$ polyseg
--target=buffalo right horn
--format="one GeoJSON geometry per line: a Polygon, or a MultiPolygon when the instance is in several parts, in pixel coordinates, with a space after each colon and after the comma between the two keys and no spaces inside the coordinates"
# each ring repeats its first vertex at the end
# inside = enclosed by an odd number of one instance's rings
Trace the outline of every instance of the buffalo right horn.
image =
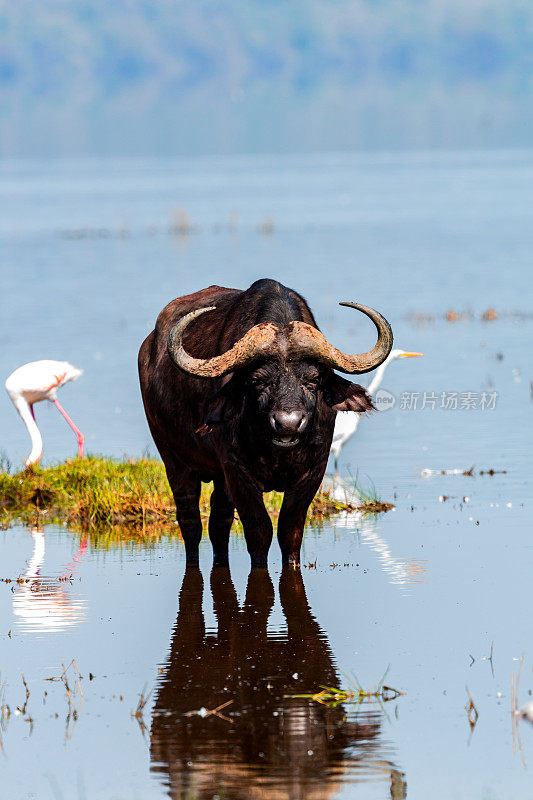
{"type": "Polygon", "coordinates": [[[369,351],[363,354],[351,355],[346,354],[334,347],[323,335],[320,331],[308,324],[301,322],[295,322],[289,323],[292,349],[299,357],[311,357],[333,368],[349,374],[361,374],[377,368],[387,357],[392,349],[393,337],[391,326],[381,314],[372,308],[360,304],[349,302],[341,302],[340,305],[351,307],[362,312],[372,320],[378,332],[378,340],[375,346],[369,351]]]}
{"type": "Polygon", "coordinates": [[[185,351],[182,341],[187,326],[197,317],[217,307],[206,307],[191,312],[184,316],[172,329],[169,335],[167,349],[169,355],[175,365],[191,374],[204,377],[218,377],[269,354],[277,334],[279,334],[279,328],[272,323],[261,323],[253,327],[227,351],[220,355],[209,358],[194,358],[185,351]]]}

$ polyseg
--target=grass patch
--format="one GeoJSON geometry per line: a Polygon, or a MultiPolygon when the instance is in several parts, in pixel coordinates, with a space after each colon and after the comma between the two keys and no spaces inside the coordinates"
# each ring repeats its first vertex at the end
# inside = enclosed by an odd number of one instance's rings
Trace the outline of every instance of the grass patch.
{"type": "MultiPolygon", "coordinates": [[[[0,472],[0,526],[7,527],[13,519],[34,523],[37,517],[52,522],[62,521],[81,526],[85,529],[115,526],[147,532],[147,527],[167,533],[175,518],[175,506],[162,462],[148,458],[120,460],[96,456],[89,456],[84,458],[76,458],[54,466],[24,470],[15,474],[0,472]]],[[[334,499],[328,491],[320,491],[314,499],[308,514],[308,522],[318,522],[350,507],[346,504],[334,499]]],[[[265,493],[265,504],[270,514],[276,519],[279,514],[283,495],[277,492],[265,493]]],[[[200,511],[203,518],[208,518],[212,485],[203,485],[200,501],[200,511]]]]}
{"type": "Polygon", "coordinates": [[[366,488],[356,479],[354,486],[354,493],[359,497],[359,502],[356,508],[363,513],[370,514],[384,512],[391,510],[395,505],[381,500],[373,483],[370,482],[366,488]]]}
{"type": "Polygon", "coordinates": [[[350,510],[356,510],[366,515],[375,514],[388,511],[394,508],[394,504],[382,501],[378,494],[374,484],[370,480],[365,486],[356,475],[356,478],[351,477],[350,481],[336,478],[329,482],[331,492],[337,497],[342,496],[344,490],[344,500],[350,510]]]}

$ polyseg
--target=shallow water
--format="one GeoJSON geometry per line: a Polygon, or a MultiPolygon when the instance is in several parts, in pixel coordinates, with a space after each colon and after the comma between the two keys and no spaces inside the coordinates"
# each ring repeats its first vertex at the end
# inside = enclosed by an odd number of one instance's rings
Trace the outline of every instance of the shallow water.
{"type": "MultiPolygon", "coordinates": [[[[0,162],[0,268],[2,276],[0,374],[5,376],[22,363],[40,358],[68,359],[86,371],[81,380],[62,389],[61,401],[85,434],[88,450],[121,456],[153,448],[140,403],[136,367],[137,350],[164,305],[175,297],[213,283],[243,287],[264,275],[277,278],[305,294],[326,336],[350,353],[373,345],[373,326],[359,314],[336,304],[345,298],[376,306],[390,319],[398,348],[425,352],[425,358],[392,364],[383,386],[397,397],[396,409],[364,422],[342,455],[343,470],[370,476],[381,490],[390,491],[398,480],[410,480],[415,467],[505,466],[511,453],[522,472],[524,429],[513,421],[530,412],[531,351],[523,345],[531,339],[532,317],[502,316],[505,312],[533,313],[533,287],[529,276],[533,237],[533,151],[471,153],[418,153],[180,160],[96,160],[0,162]],[[479,411],[420,410],[424,393],[498,391],[498,416],[479,411]],[[448,308],[482,313],[489,306],[496,306],[501,317],[491,324],[476,320],[449,324],[441,317],[448,308]],[[421,392],[416,413],[399,409],[402,392],[421,392]],[[408,315],[413,312],[435,315],[435,321],[422,327],[408,315]]],[[[46,462],[76,453],[75,438],[53,406],[41,402],[35,412],[43,433],[46,462]]],[[[5,394],[0,392],[0,447],[17,467],[28,453],[28,436],[5,394]]]]}
{"type": "MultiPolygon", "coordinates": [[[[276,277],[305,293],[326,335],[346,350],[366,350],[373,336],[364,320],[337,305],[338,299],[358,300],[378,307],[392,322],[397,347],[425,352],[424,358],[392,364],[382,386],[397,399],[393,408],[362,422],[341,456],[341,473],[358,477],[397,508],[376,520],[351,515],[305,533],[301,572],[282,575],[276,541],[271,550],[269,575],[250,576],[243,538],[232,535],[231,572],[210,574],[210,544],[202,544],[201,573],[185,573],[180,537],[139,545],[110,545],[59,526],[29,529],[17,526],[0,533],[0,578],[32,577],[26,584],[0,583],[0,683],[12,716],[2,724],[1,791],[11,798],[306,797],[533,798],[530,780],[533,729],[521,720],[513,748],[510,684],[524,654],[518,702],[528,702],[533,680],[529,627],[532,499],[530,464],[533,366],[530,347],[533,307],[529,269],[533,240],[533,153],[516,152],[171,161],[5,162],[0,168],[0,261],[3,281],[0,368],[4,375],[23,362],[44,357],[67,359],[86,370],[82,378],[62,391],[62,402],[85,433],[90,451],[137,455],[150,444],[137,386],[135,352],[163,305],[171,298],[214,282],[242,287],[264,274],[276,277]],[[313,693],[324,683],[348,686],[354,675],[368,691],[391,665],[385,682],[404,693],[394,701],[327,708],[310,699],[286,696],[313,693]],[[83,691],[68,698],[58,677],[75,658],[83,691]],[[447,308],[474,313],[472,318],[451,323],[442,318],[447,308]],[[421,470],[468,469],[474,464],[474,476],[426,474],[421,470]],[[141,721],[132,716],[144,687],[151,693],[141,721]],[[469,691],[480,715],[472,733],[466,709],[469,691]],[[458,409],[442,408],[442,393],[458,392],[458,409]],[[220,716],[188,714],[230,702],[220,716]],[[500,312],[496,321],[484,322],[479,316],[491,305],[500,312]],[[494,407],[482,408],[482,392],[495,397],[494,407]],[[467,391],[475,395],[475,408],[465,408],[467,391]],[[26,709],[22,671],[30,692],[26,709]]],[[[73,437],[52,407],[36,407],[48,462],[75,453],[73,437]]],[[[0,398],[0,444],[15,467],[28,451],[26,432],[6,396],[0,398]]],[[[77,687],[74,664],[65,675],[72,691],[77,687]]]]}
{"type": "MultiPolygon", "coordinates": [[[[2,731],[1,781],[6,796],[20,798],[225,797],[504,798],[529,796],[530,781],[519,752],[513,753],[510,682],[524,653],[519,701],[528,701],[533,682],[526,609],[531,605],[529,503],[489,508],[485,501],[487,480],[497,495],[505,490],[505,478],[430,477],[436,498],[411,510],[409,497],[400,491],[395,512],[363,521],[356,513],[305,533],[302,571],[282,572],[276,541],[272,546],[270,571],[250,573],[243,537],[232,536],[231,570],[212,570],[209,540],[202,542],[200,570],[184,571],[182,540],[166,538],[147,547],[131,544],[99,547],[97,542],[61,527],[11,528],[0,536],[2,577],[31,576],[29,583],[0,583],[0,616],[3,701],[12,712],[2,731]],[[343,703],[331,709],[309,699],[289,696],[317,692],[322,685],[348,687],[356,678],[365,690],[373,689],[388,668],[385,683],[405,694],[390,702],[343,703]],[[469,487],[470,502],[438,501],[438,492],[452,483],[455,491],[469,487]],[[83,693],[73,694],[70,709],[64,685],[56,679],[75,657],[66,679],[74,692],[79,668],[83,693]],[[480,716],[472,733],[466,716],[467,686],[480,716]],[[141,692],[151,695],[139,722],[133,716],[141,692]],[[204,714],[227,702],[221,717],[204,714]],[[22,672],[30,692],[26,709],[22,672]]],[[[530,767],[533,729],[519,722],[523,758],[530,767]]]]}

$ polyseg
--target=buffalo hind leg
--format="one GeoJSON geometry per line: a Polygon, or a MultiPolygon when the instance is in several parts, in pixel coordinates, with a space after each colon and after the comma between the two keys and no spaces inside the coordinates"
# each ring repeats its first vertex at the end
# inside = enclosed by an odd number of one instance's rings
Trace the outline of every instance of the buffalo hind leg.
{"type": "Polygon", "coordinates": [[[211,508],[209,520],[209,535],[213,549],[213,566],[227,566],[229,562],[228,551],[230,530],[234,520],[234,511],[235,507],[227,492],[225,482],[223,478],[216,478],[214,481],[214,489],[211,496],[210,502],[211,508]]]}
{"type": "Polygon", "coordinates": [[[320,481],[314,481],[307,486],[285,493],[278,521],[277,535],[282,555],[283,564],[300,565],[300,551],[304,527],[308,509],[320,485],[320,481]]]}
{"type": "Polygon", "coordinates": [[[202,534],[202,524],[199,507],[201,484],[199,476],[194,472],[166,463],[167,475],[176,505],[176,517],[184,540],[187,566],[196,566],[199,562],[199,545],[202,534]]]}

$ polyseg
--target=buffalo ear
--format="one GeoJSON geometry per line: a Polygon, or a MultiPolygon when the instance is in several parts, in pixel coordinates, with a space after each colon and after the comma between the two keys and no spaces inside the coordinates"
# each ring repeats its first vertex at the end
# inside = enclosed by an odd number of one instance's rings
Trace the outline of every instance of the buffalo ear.
{"type": "Polygon", "coordinates": [[[195,432],[204,435],[211,432],[213,427],[223,423],[230,419],[236,413],[236,406],[237,394],[232,372],[223,377],[221,388],[205,403],[203,425],[195,432]]]}
{"type": "Polygon", "coordinates": [[[326,403],[336,411],[354,411],[360,413],[375,410],[371,398],[363,387],[334,374],[331,378],[328,379],[324,388],[324,396],[326,403]]]}

